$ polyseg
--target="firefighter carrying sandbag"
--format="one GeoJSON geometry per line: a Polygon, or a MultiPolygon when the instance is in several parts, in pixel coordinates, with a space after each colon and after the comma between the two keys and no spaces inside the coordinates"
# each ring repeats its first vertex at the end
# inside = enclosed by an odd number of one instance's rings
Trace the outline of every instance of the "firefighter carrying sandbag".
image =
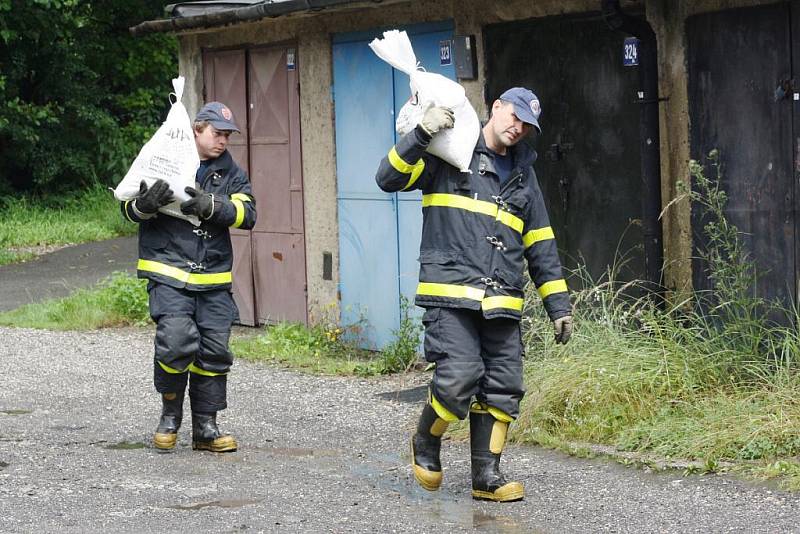
{"type": "Polygon", "coordinates": [[[450,423],[470,416],[472,497],[496,501],[514,501],[525,497],[522,483],[507,480],[498,468],[509,424],[519,415],[519,405],[525,391],[523,381],[523,347],[519,328],[524,299],[523,259],[527,261],[530,276],[554,325],[556,341],[566,343],[570,337],[573,325],[569,295],[542,195],[532,166],[537,153],[520,141],[534,129],[539,130],[540,102],[529,89],[515,87],[502,94],[492,105],[490,120],[483,126],[467,173],[425,152],[434,135],[455,125],[452,110],[435,106],[429,108],[416,128],[402,137],[381,162],[375,179],[384,192],[422,190],[423,225],[420,252],[420,271],[415,303],[425,309],[422,321],[425,328],[424,350],[427,361],[436,363],[427,401],[411,441],[412,467],[417,482],[427,490],[439,489],[442,479],[440,456],[441,438],[450,423]]]}
{"type": "Polygon", "coordinates": [[[216,101],[205,105],[197,114],[192,127],[200,164],[196,174],[196,186],[184,189],[190,198],[179,205],[183,215],[199,218],[199,227],[184,219],[166,215],[158,210],[173,201],[173,193],[166,181],[158,180],[149,186],[142,180],[138,197],[121,203],[122,213],[131,221],[139,224],[139,254],[137,276],[148,279],[150,316],[156,322],[154,384],[162,399],[162,414],[154,436],[154,447],[164,450],[174,449],[182,419],[184,395],[188,383],[192,420],[192,449],[231,453],[238,448],[233,436],[220,432],[215,415],[227,407],[227,376],[234,359],[228,347],[232,323],[238,319],[238,311],[231,294],[233,255],[229,228],[252,229],[256,220],[255,203],[247,175],[235,162],[226,147],[231,134],[240,131],[229,108],[216,101]]]}

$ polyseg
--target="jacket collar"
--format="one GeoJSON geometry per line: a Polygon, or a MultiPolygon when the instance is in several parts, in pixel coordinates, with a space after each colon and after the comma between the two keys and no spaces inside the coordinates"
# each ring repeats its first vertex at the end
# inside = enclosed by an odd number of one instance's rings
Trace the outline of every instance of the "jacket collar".
{"type": "Polygon", "coordinates": [[[227,149],[222,154],[215,159],[211,160],[206,170],[206,176],[213,171],[218,171],[222,169],[229,168],[232,162],[232,157],[227,149]]]}
{"type": "MultiPolygon", "coordinates": [[[[524,140],[509,148],[513,155],[515,163],[515,169],[525,169],[533,164],[536,160],[538,156],[537,152],[532,148],[524,140]]],[[[482,128],[474,151],[482,155],[479,159],[479,170],[487,170],[494,172],[493,158],[494,152],[489,149],[486,144],[482,128]]]]}
{"type": "MultiPolygon", "coordinates": [[[[523,169],[533,164],[538,156],[537,152],[528,144],[523,140],[511,147],[509,149],[514,156],[514,160],[516,163],[515,167],[523,169]]],[[[481,125],[480,135],[478,135],[478,142],[475,146],[475,152],[488,156],[491,158],[494,154],[490,148],[486,145],[486,140],[483,136],[483,125],[481,125]]]]}

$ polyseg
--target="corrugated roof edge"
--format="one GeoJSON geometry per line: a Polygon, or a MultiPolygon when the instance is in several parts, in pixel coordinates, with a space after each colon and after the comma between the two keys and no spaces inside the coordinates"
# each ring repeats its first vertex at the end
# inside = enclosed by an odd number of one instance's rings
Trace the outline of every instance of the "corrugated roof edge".
{"type": "Polygon", "coordinates": [[[303,12],[317,12],[329,7],[337,7],[352,4],[363,4],[380,3],[384,0],[287,0],[279,2],[271,2],[265,1],[253,6],[230,9],[202,15],[145,21],[128,29],[132,35],[139,36],[151,33],[179,32],[185,30],[203,28],[211,28],[245,22],[250,22],[265,18],[274,18],[289,14],[303,12]]]}

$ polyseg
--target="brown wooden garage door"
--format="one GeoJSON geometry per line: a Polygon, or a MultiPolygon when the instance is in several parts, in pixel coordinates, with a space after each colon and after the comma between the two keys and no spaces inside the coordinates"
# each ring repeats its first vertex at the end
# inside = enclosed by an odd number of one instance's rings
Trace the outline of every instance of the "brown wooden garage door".
{"type": "Polygon", "coordinates": [[[232,230],[234,249],[234,295],[240,310],[241,322],[249,325],[282,321],[307,322],[302,178],[299,115],[299,89],[294,45],[203,51],[204,99],[222,101],[232,109],[243,131],[241,136],[232,136],[229,147],[233,157],[248,171],[257,205],[258,221],[253,231],[232,230]]]}

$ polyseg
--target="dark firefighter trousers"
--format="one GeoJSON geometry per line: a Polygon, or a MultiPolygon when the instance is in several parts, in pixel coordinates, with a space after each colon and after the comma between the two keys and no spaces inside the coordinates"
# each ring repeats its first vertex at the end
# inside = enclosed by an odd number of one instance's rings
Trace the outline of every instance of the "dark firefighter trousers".
{"type": "Polygon", "coordinates": [[[183,393],[189,380],[189,392],[192,412],[213,413],[227,408],[227,374],[233,362],[233,356],[228,347],[232,323],[238,318],[238,311],[229,289],[205,291],[189,291],[150,281],[148,285],[150,315],[157,324],[155,340],[154,385],[158,393],[177,392],[183,393]]]}
{"type": "Polygon", "coordinates": [[[525,392],[523,380],[523,351],[519,320],[505,318],[485,319],[482,312],[467,309],[434,307],[426,310],[422,319],[425,330],[424,348],[426,360],[436,364],[430,391],[437,402],[461,420],[467,416],[473,395],[480,402],[500,410],[515,420],[519,413],[519,404],[525,392]]]}

